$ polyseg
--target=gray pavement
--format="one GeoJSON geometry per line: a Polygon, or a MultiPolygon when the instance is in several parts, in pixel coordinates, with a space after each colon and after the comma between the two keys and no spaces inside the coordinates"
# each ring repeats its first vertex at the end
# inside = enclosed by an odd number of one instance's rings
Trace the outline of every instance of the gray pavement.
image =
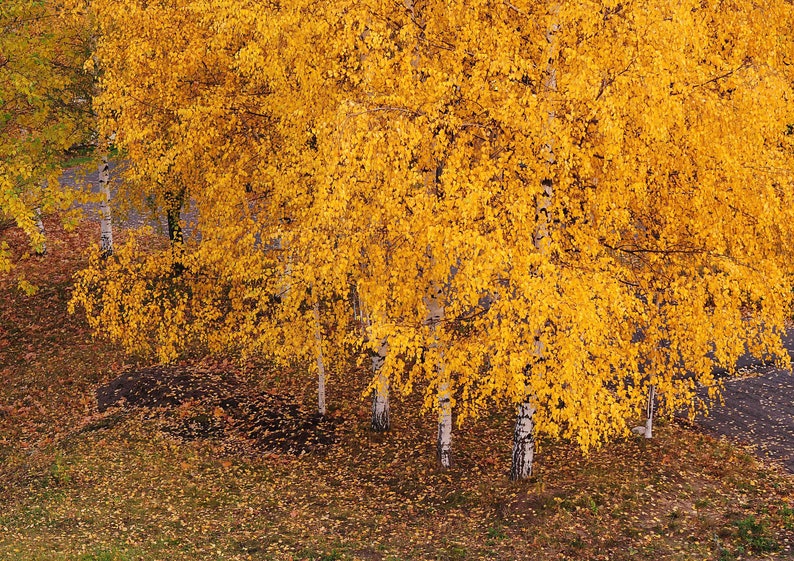
{"type": "MultiPolygon", "coordinates": [[[[114,228],[129,229],[135,229],[146,225],[151,226],[158,235],[167,236],[167,224],[165,218],[156,216],[152,213],[142,208],[138,209],[130,209],[121,213],[116,205],[111,200],[112,220],[114,228]]],[[[99,194],[98,171],[96,165],[84,168],[65,169],[58,181],[63,185],[85,189],[95,194],[99,194]]],[[[121,175],[124,169],[118,162],[111,160],[109,164],[111,197],[115,197],[116,193],[121,182],[121,175]]],[[[88,203],[80,205],[89,221],[99,221],[99,203],[88,203]]]]}
{"type": "MultiPolygon", "coordinates": [[[[787,370],[782,370],[746,355],[737,363],[741,378],[723,378],[722,403],[711,403],[708,416],[698,415],[694,421],[709,433],[727,436],[741,443],[754,446],[758,455],[777,461],[789,472],[794,473],[794,374],[787,370]]],[[[794,360],[794,330],[784,337],[784,345],[794,360]]],[[[703,388],[699,395],[705,399],[707,391],[703,388]]]]}

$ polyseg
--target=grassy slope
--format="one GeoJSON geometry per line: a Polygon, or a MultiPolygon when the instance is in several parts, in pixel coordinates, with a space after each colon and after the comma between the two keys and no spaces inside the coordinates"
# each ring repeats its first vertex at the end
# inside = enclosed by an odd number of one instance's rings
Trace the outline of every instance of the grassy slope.
{"type": "MultiPolygon", "coordinates": [[[[507,480],[512,422],[509,407],[455,431],[455,467],[445,474],[433,466],[433,417],[417,414],[414,399],[396,400],[393,406],[394,431],[382,436],[368,431],[368,402],[359,396],[365,380],[356,369],[331,379],[329,395],[333,415],[341,420],[339,444],[323,452],[298,458],[268,454],[230,455],[214,440],[183,443],[161,433],[162,418],[134,412],[97,415],[93,398],[93,388],[136,364],[109,345],[92,341],[82,319],[65,314],[71,274],[80,266],[82,248],[99,233],[92,224],[66,234],[53,222],[49,256],[21,259],[24,243],[13,228],[0,233],[17,250],[17,270],[0,279],[0,559],[145,559],[712,559],[785,558],[794,556],[794,478],[761,463],[740,448],[675,423],[662,424],[654,441],[632,438],[615,443],[584,458],[567,443],[543,443],[534,479],[514,485],[507,480]],[[17,288],[15,279],[22,274],[41,290],[29,297],[17,288]]],[[[313,399],[311,383],[301,374],[247,368],[266,388],[293,393],[308,403],[313,399]]]]}

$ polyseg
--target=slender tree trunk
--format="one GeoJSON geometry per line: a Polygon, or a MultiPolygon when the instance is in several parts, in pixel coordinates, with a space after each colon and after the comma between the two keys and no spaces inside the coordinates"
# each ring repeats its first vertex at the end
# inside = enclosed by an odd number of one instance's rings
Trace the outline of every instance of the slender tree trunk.
{"type": "MultiPolygon", "coordinates": [[[[534,417],[535,409],[531,402],[531,395],[527,389],[527,400],[520,405],[514,433],[512,461],[510,475],[513,480],[529,477],[532,473],[535,447],[534,428],[534,417]]],[[[538,224],[535,239],[535,245],[538,250],[544,251],[549,243],[548,236],[548,214],[551,204],[553,192],[552,180],[543,180],[543,193],[537,202],[538,224]]],[[[535,345],[535,354],[542,358],[544,349],[540,340],[536,338],[535,345]]]]}
{"type": "Polygon", "coordinates": [[[179,208],[168,207],[166,214],[169,238],[172,244],[183,243],[183,235],[180,220],[181,213],[179,208]]]}
{"type": "MultiPolygon", "coordinates": [[[[521,479],[531,476],[534,458],[534,416],[535,410],[528,397],[520,406],[514,434],[513,453],[510,475],[512,479],[521,479]]],[[[553,181],[549,170],[549,176],[541,182],[542,192],[538,198],[536,205],[536,215],[537,223],[534,238],[534,245],[539,252],[547,252],[550,241],[550,220],[549,215],[552,204],[553,194],[553,181]]],[[[556,54],[556,42],[555,37],[560,25],[554,22],[548,31],[546,37],[548,44],[549,53],[546,59],[548,63],[544,85],[546,92],[555,92],[557,88],[557,81],[556,70],[553,64],[556,54]]],[[[553,145],[550,139],[544,146],[546,163],[550,169],[555,160],[553,145]]],[[[549,111],[547,118],[548,129],[550,129],[555,116],[553,111],[549,111]]],[[[536,344],[536,353],[541,357],[543,352],[541,343],[537,339],[536,344]]],[[[553,6],[552,13],[555,17],[559,10],[559,6],[553,6]]]]}
{"type": "MultiPolygon", "coordinates": [[[[382,432],[390,430],[389,380],[382,372],[382,368],[388,353],[388,343],[387,339],[382,339],[377,347],[370,356],[372,376],[377,380],[372,396],[372,408],[371,427],[373,431],[382,432]]],[[[372,341],[371,321],[358,291],[354,288],[353,299],[354,312],[360,320],[367,340],[372,341]]]]}
{"type": "Polygon", "coordinates": [[[439,463],[442,468],[448,469],[451,465],[451,455],[452,419],[451,396],[450,385],[448,380],[444,380],[439,385],[438,391],[439,407],[439,412],[437,446],[437,454],[439,463]]]}
{"type": "Polygon", "coordinates": [[[363,311],[360,296],[356,287],[353,285],[350,290],[350,295],[353,311],[354,320],[363,323],[364,321],[363,311]]]}
{"type": "Polygon", "coordinates": [[[169,238],[172,244],[183,243],[183,233],[181,225],[181,212],[184,200],[184,189],[181,189],[177,192],[167,191],[164,196],[166,204],[166,215],[169,238]]]}
{"type": "Polygon", "coordinates": [[[519,407],[517,419],[514,431],[514,435],[511,470],[510,475],[511,480],[518,480],[527,478],[532,475],[533,462],[535,449],[534,424],[533,420],[535,409],[529,402],[524,402],[519,407]]]}
{"type": "Polygon", "coordinates": [[[173,260],[172,270],[175,276],[179,276],[184,272],[185,267],[182,261],[182,255],[183,233],[181,225],[181,212],[184,200],[185,190],[183,188],[176,192],[170,191],[166,191],[164,195],[166,206],[166,215],[169,239],[171,244],[173,260]]]}
{"type": "Polygon", "coordinates": [[[655,393],[656,395],[655,385],[650,385],[649,390],[648,400],[646,408],[646,421],[644,435],[648,439],[652,438],[653,428],[653,424],[655,400],[655,393]]]}
{"type": "Polygon", "coordinates": [[[381,432],[389,430],[390,426],[389,386],[389,380],[382,374],[381,369],[384,363],[388,350],[388,345],[386,340],[382,340],[376,352],[371,356],[371,365],[373,376],[377,376],[377,383],[373,393],[371,426],[373,430],[377,432],[381,432]]]}
{"type": "Polygon", "coordinates": [[[43,240],[35,246],[35,252],[39,255],[45,255],[47,251],[46,241],[44,238],[46,233],[44,224],[43,223],[41,209],[38,207],[36,207],[34,212],[35,216],[35,220],[37,229],[43,240]]]}
{"type": "Polygon", "coordinates": [[[321,327],[319,313],[319,303],[315,301],[313,312],[316,325],[315,335],[316,351],[316,356],[318,371],[318,412],[323,417],[326,413],[326,398],[325,391],[326,381],[322,347],[322,340],[321,327]]]}
{"type": "MultiPolygon", "coordinates": [[[[451,467],[451,460],[452,414],[450,381],[443,360],[443,353],[440,353],[439,362],[436,366],[440,382],[438,386],[438,422],[437,453],[439,464],[445,469],[451,467]]],[[[438,338],[436,332],[437,324],[444,318],[444,307],[441,302],[441,290],[436,288],[433,295],[424,299],[429,312],[425,322],[430,325],[435,339],[434,346],[438,347],[438,338]]]]}
{"type": "Polygon", "coordinates": [[[99,165],[98,174],[98,180],[100,192],[102,196],[100,207],[100,219],[101,229],[100,242],[101,256],[107,257],[113,254],[113,236],[110,203],[111,196],[109,185],[109,166],[107,156],[103,156],[102,161],[99,165]]]}

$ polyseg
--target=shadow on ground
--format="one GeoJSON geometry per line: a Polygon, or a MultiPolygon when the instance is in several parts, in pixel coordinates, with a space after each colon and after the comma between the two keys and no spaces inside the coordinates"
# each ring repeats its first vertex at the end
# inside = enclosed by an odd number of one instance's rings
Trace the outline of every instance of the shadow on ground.
{"type": "Polygon", "coordinates": [[[292,398],[260,391],[231,372],[215,369],[197,369],[184,366],[155,366],[125,373],[95,391],[100,413],[109,413],[104,418],[88,426],[84,430],[104,428],[130,411],[144,409],[148,416],[162,420],[161,427],[164,432],[184,440],[217,439],[229,452],[266,451],[299,455],[319,450],[336,442],[337,420],[305,410],[292,398]]]}

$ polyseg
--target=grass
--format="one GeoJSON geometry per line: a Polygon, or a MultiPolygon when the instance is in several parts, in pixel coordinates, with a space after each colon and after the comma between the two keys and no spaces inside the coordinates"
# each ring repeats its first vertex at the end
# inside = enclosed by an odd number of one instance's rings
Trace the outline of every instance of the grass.
{"type": "MultiPolygon", "coordinates": [[[[77,168],[97,161],[97,156],[96,152],[97,148],[95,145],[81,145],[73,148],[66,154],[66,160],[61,165],[63,169],[77,168]]],[[[115,146],[111,146],[107,156],[111,159],[115,158],[119,156],[119,151],[115,146]]]]}
{"type": "MultiPolygon", "coordinates": [[[[508,407],[454,431],[454,468],[445,472],[435,468],[433,416],[417,414],[415,398],[394,399],[392,431],[380,436],[368,430],[369,403],[361,397],[366,375],[354,369],[330,378],[329,397],[340,420],[339,443],[320,452],[297,457],[275,454],[231,454],[215,439],[182,442],[164,433],[162,416],[140,411],[96,412],[94,389],[122,372],[147,364],[91,337],[82,319],[65,313],[72,273],[83,264],[82,249],[100,233],[90,223],[66,233],[52,220],[48,256],[22,258],[25,245],[13,227],[0,233],[16,251],[16,270],[0,279],[0,508],[0,560],[274,560],[649,559],[658,560],[783,558],[794,555],[794,479],[727,441],[714,439],[687,425],[661,421],[654,440],[623,439],[583,457],[569,442],[541,442],[532,479],[515,484],[508,480],[513,414],[508,407]],[[21,273],[41,290],[27,297],[13,280],[21,273]]],[[[314,400],[311,374],[224,363],[270,390],[288,393],[309,404],[314,400]]],[[[196,356],[189,364],[206,365],[208,361],[196,356]]]]}
{"type": "Polygon", "coordinates": [[[776,541],[768,535],[767,523],[765,519],[757,520],[755,516],[750,515],[736,522],[740,539],[747,548],[754,552],[761,553],[772,552],[776,551],[779,547],[776,541]]]}

